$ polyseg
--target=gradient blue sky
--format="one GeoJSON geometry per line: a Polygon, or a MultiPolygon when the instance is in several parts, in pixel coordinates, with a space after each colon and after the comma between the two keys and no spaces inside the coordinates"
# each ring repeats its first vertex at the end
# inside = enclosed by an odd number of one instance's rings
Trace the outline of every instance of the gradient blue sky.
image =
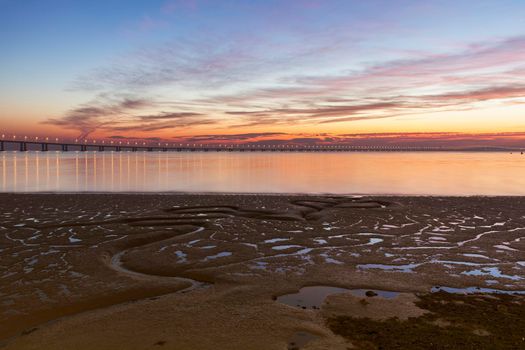
{"type": "Polygon", "coordinates": [[[22,1],[0,0],[0,128],[2,133],[72,137],[156,138],[205,142],[280,142],[287,139],[296,142],[445,142],[457,144],[523,144],[525,135],[525,1],[392,1],[228,1],[184,0],[143,1],[22,1]]]}

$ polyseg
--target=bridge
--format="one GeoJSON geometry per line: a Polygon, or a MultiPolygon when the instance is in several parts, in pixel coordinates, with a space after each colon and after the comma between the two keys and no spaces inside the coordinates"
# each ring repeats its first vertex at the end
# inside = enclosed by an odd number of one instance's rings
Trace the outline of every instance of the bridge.
{"type": "Polygon", "coordinates": [[[128,151],[135,152],[140,151],[151,152],[155,151],[162,152],[172,151],[179,152],[337,152],[360,151],[420,151],[441,150],[437,147],[396,147],[374,146],[336,145],[307,145],[285,144],[274,145],[268,144],[197,144],[131,142],[113,141],[91,141],[61,142],[57,140],[52,141],[48,140],[10,139],[0,139],[0,151],[6,151],[9,145],[9,149],[23,152],[31,150],[46,152],[52,150],[67,152],[68,151],[96,151],[100,152],[107,151],[128,151]]]}
{"type": "MultiPolygon", "coordinates": [[[[365,152],[412,151],[458,151],[458,148],[435,147],[383,146],[332,145],[308,145],[286,144],[201,144],[154,142],[101,140],[61,141],[57,138],[53,139],[45,138],[14,138],[10,139],[4,138],[0,139],[0,152],[9,150],[17,150],[23,152],[31,150],[44,152],[53,150],[66,152],[71,151],[96,151],[100,152],[109,151],[119,152],[123,151],[166,152],[170,151],[179,152],[354,152],[358,151],[365,152]]],[[[523,150],[486,147],[480,147],[468,150],[472,151],[521,151],[523,150]]]]}

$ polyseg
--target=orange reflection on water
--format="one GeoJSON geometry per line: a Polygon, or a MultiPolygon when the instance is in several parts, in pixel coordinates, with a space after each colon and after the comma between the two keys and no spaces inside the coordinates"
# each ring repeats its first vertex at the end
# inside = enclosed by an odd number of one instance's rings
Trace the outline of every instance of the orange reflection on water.
{"type": "Polygon", "coordinates": [[[358,153],[228,153],[112,152],[4,152],[0,164],[2,192],[36,192],[41,191],[74,192],[90,191],[105,192],[235,192],[372,194],[496,195],[525,195],[525,156],[519,154],[499,153],[459,153],[446,152],[424,153],[381,152],[358,153]]]}

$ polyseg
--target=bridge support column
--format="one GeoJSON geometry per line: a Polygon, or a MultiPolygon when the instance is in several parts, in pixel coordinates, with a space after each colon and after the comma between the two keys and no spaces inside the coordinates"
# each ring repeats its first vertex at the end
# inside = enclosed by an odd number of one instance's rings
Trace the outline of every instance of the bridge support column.
{"type": "Polygon", "coordinates": [[[136,147],[132,147],[132,152],[137,152],[137,148],[136,147]]]}
{"type": "Polygon", "coordinates": [[[41,146],[41,151],[44,152],[48,151],[48,144],[44,143],[42,143],[41,146]]]}
{"type": "Polygon", "coordinates": [[[68,145],[66,144],[62,144],[61,147],[63,152],[67,152],[68,150],[68,145]]]}
{"type": "Polygon", "coordinates": [[[4,141],[0,141],[0,151],[4,151],[5,150],[4,147],[4,141]]]}
{"type": "Polygon", "coordinates": [[[163,152],[167,152],[167,148],[163,148],[162,150],[163,152]]]}
{"type": "Polygon", "coordinates": [[[121,147],[120,146],[116,146],[116,150],[115,148],[116,152],[120,152],[121,151],[121,147]]]}
{"type": "Polygon", "coordinates": [[[104,152],[105,149],[104,146],[99,146],[98,149],[99,152],[104,152]]]}
{"type": "Polygon", "coordinates": [[[82,152],[87,151],[87,146],[85,145],[81,145],[81,150],[82,152]]]}
{"type": "Polygon", "coordinates": [[[20,151],[23,152],[27,151],[27,144],[24,142],[20,142],[20,151]]]}
{"type": "Polygon", "coordinates": [[[154,150],[151,148],[147,148],[148,153],[149,152],[152,152],[154,150]]]}

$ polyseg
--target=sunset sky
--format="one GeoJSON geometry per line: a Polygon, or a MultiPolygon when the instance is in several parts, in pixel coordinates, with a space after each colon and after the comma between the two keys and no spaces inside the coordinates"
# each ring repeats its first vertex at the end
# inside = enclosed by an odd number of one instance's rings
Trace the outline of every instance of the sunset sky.
{"type": "Polygon", "coordinates": [[[0,0],[0,132],[7,135],[49,136],[64,138],[158,139],[202,143],[222,142],[396,144],[525,146],[525,0],[410,1],[406,0],[329,1],[315,0],[223,0],[96,1],[82,0],[0,0]]]}

